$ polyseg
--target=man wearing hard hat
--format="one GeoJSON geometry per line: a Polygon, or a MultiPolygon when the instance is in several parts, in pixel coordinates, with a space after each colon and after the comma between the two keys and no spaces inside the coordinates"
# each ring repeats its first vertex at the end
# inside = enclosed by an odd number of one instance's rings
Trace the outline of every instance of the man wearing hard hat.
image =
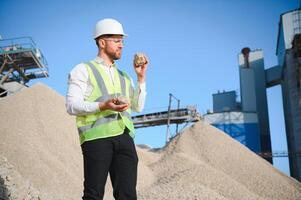
{"type": "Polygon", "coordinates": [[[94,34],[94,38],[98,47],[98,55],[94,60],[76,65],[69,74],[66,101],[67,112],[72,115],[76,115],[76,121],[83,155],[84,167],[84,189],[83,200],[98,200],[103,199],[105,186],[108,174],[109,172],[113,190],[113,194],[116,200],[133,200],[137,199],[136,189],[138,157],[133,139],[134,137],[134,128],[131,116],[131,111],[139,112],[143,109],[146,93],[145,87],[146,71],[148,63],[148,58],[143,54],[136,55],[134,63],[134,67],[138,81],[136,89],[133,85],[132,79],[124,72],[117,68],[115,61],[121,58],[123,46],[123,41],[126,35],[121,24],[117,21],[113,19],[104,19],[97,22],[94,34]]]}

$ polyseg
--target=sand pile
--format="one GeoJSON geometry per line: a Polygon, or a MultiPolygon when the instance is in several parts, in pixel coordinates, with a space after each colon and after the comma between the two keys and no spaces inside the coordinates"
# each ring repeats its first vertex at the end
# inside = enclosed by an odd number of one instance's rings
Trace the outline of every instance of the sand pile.
{"type": "MultiPolygon", "coordinates": [[[[65,111],[64,98],[51,89],[41,84],[37,84],[20,92],[0,100],[0,126],[1,130],[0,139],[0,156],[5,157],[12,167],[14,171],[18,172],[23,179],[30,182],[31,186],[37,189],[41,195],[46,194],[51,194],[47,199],[79,199],[82,179],[82,158],[73,117],[68,116],[65,111]]],[[[23,199],[23,196],[21,196],[15,199],[23,199]]]]}
{"type": "Polygon", "coordinates": [[[160,159],[149,166],[151,170],[156,178],[152,185],[139,191],[140,199],[210,199],[214,200],[218,199],[239,200],[243,199],[264,200],[301,200],[301,184],[294,179],[287,176],[276,169],[270,164],[224,133],[217,129],[203,122],[199,122],[178,135],[166,148],[161,151],[162,155],[160,159]]]}
{"type": "MultiPolygon", "coordinates": [[[[138,180],[138,199],[146,200],[204,199],[239,200],[243,199],[266,200],[301,200],[301,184],[293,179],[283,174],[274,168],[268,163],[228,136],[217,129],[204,123],[197,123],[180,134],[163,149],[154,151],[150,149],[137,147],[139,157],[138,180]]],[[[0,199],[8,199],[21,200],[25,199],[58,200],[76,200],[81,199],[83,178],[82,169],[82,158],[74,118],[65,113],[64,98],[45,85],[38,84],[18,93],[0,100],[0,186],[0,199]]],[[[107,200],[113,199],[109,181],[108,182],[105,198],[107,200]]]]}

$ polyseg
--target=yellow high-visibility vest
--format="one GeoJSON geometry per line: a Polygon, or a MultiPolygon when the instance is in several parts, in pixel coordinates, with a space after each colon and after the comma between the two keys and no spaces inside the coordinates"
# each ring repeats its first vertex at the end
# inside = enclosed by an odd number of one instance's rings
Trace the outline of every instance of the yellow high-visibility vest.
{"type": "MultiPolygon", "coordinates": [[[[96,113],[76,117],[76,122],[79,134],[80,144],[83,144],[84,142],[93,140],[101,138],[105,138],[120,135],[123,133],[125,128],[129,129],[131,137],[135,138],[134,137],[134,126],[131,117],[131,108],[123,112],[118,112],[110,110],[100,111],[96,113]]],[[[85,63],[89,76],[91,82],[93,86],[93,90],[90,96],[85,100],[91,102],[103,102],[120,95],[125,96],[129,99],[131,99],[130,94],[130,90],[133,90],[129,76],[124,72],[121,71],[114,67],[114,85],[112,82],[106,72],[100,67],[98,63],[92,60],[92,61],[85,63]]]]}

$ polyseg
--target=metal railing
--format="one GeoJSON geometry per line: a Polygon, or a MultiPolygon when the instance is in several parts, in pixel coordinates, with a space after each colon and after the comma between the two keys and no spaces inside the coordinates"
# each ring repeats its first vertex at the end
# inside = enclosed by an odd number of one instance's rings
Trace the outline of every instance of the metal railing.
{"type": "Polygon", "coordinates": [[[36,44],[32,39],[31,37],[16,37],[18,38],[1,39],[0,42],[0,55],[10,54],[20,52],[31,51],[39,60],[43,65],[43,67],[47,69],[48,71],[48,64],[46,59],[40,51],[36,44]]]}

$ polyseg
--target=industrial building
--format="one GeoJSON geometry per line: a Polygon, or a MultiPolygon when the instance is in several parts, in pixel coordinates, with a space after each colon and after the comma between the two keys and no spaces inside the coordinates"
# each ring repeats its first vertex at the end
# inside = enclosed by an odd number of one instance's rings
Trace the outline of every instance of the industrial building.
{"type": "Polygon", "coordinates": [[[213,112],[205,114],[204,119],[213,125],[227,133],[248,147],[253,151],[262,155],[267,154],[272,155],[264,157],[270,162],[272,162],[273,150],[272,152],[271,144],[266,89],[277,85],[281,85],[283,98],[283,105],[287,139],[289,163],[291,176],[301,181],[301,86],[301,8],[282,14],[280,18],[276,54],[278,58],[278,65],[265,69],[264,65],[263,50],[258,50],[250,51],[250,48],[243,48],[241,52],[238,56],[239,65],[240,91],[241,102],[236,102],[236,91],[225,92],[213,94],[213,112]]]}
{"type": "Polygon", "coordinates": [[[213,94],[213,104],[214,106],[213,113],[209,113],[204,116],[204,120],[227,133],[232,137],[248,147],[255,152],[261,152],[260,139],[260,133],[258,120],[258,116],[256,112],[244,112],[240,110],[238,101],[236,102],[236,91],[228,91],[230,92],[225,92],[213,94]],[[226,101],[221,101],[224,99],[226,101]]]}
{"type": "MultiPolygon", "coordinates": [[[[266,74],[264,68],[263,50],[258,50],[252,51],[248,48],[244,48],[238,57],[239,65],[239,69],[241,102],[237,102],[236,97],[237,96],[235,91],[225,92],[213,94],[213,113],[208,113],[203,118],[211,124],[224,131],[248,147],[253,151],[257,153],[266,152],[272,152],[271,147],[270,131],[269,124],[266,88],[266,74]]],[[[272,157],[266,157],[267,160],[272,163],[272,157]]]]}
{"type": "Polygon", "coordinates": [[[282,86],[283,102],[286,130],[288,149],[290,153],[289,155],[289,159],[291,175],[301,181],[301,108],[301,60],[301,10],[299,9],[281,15],[278,37],[276,54],[278,58],[279,68],[282,73],[281,74],[282,79],[279,84],[282,86]]]}

